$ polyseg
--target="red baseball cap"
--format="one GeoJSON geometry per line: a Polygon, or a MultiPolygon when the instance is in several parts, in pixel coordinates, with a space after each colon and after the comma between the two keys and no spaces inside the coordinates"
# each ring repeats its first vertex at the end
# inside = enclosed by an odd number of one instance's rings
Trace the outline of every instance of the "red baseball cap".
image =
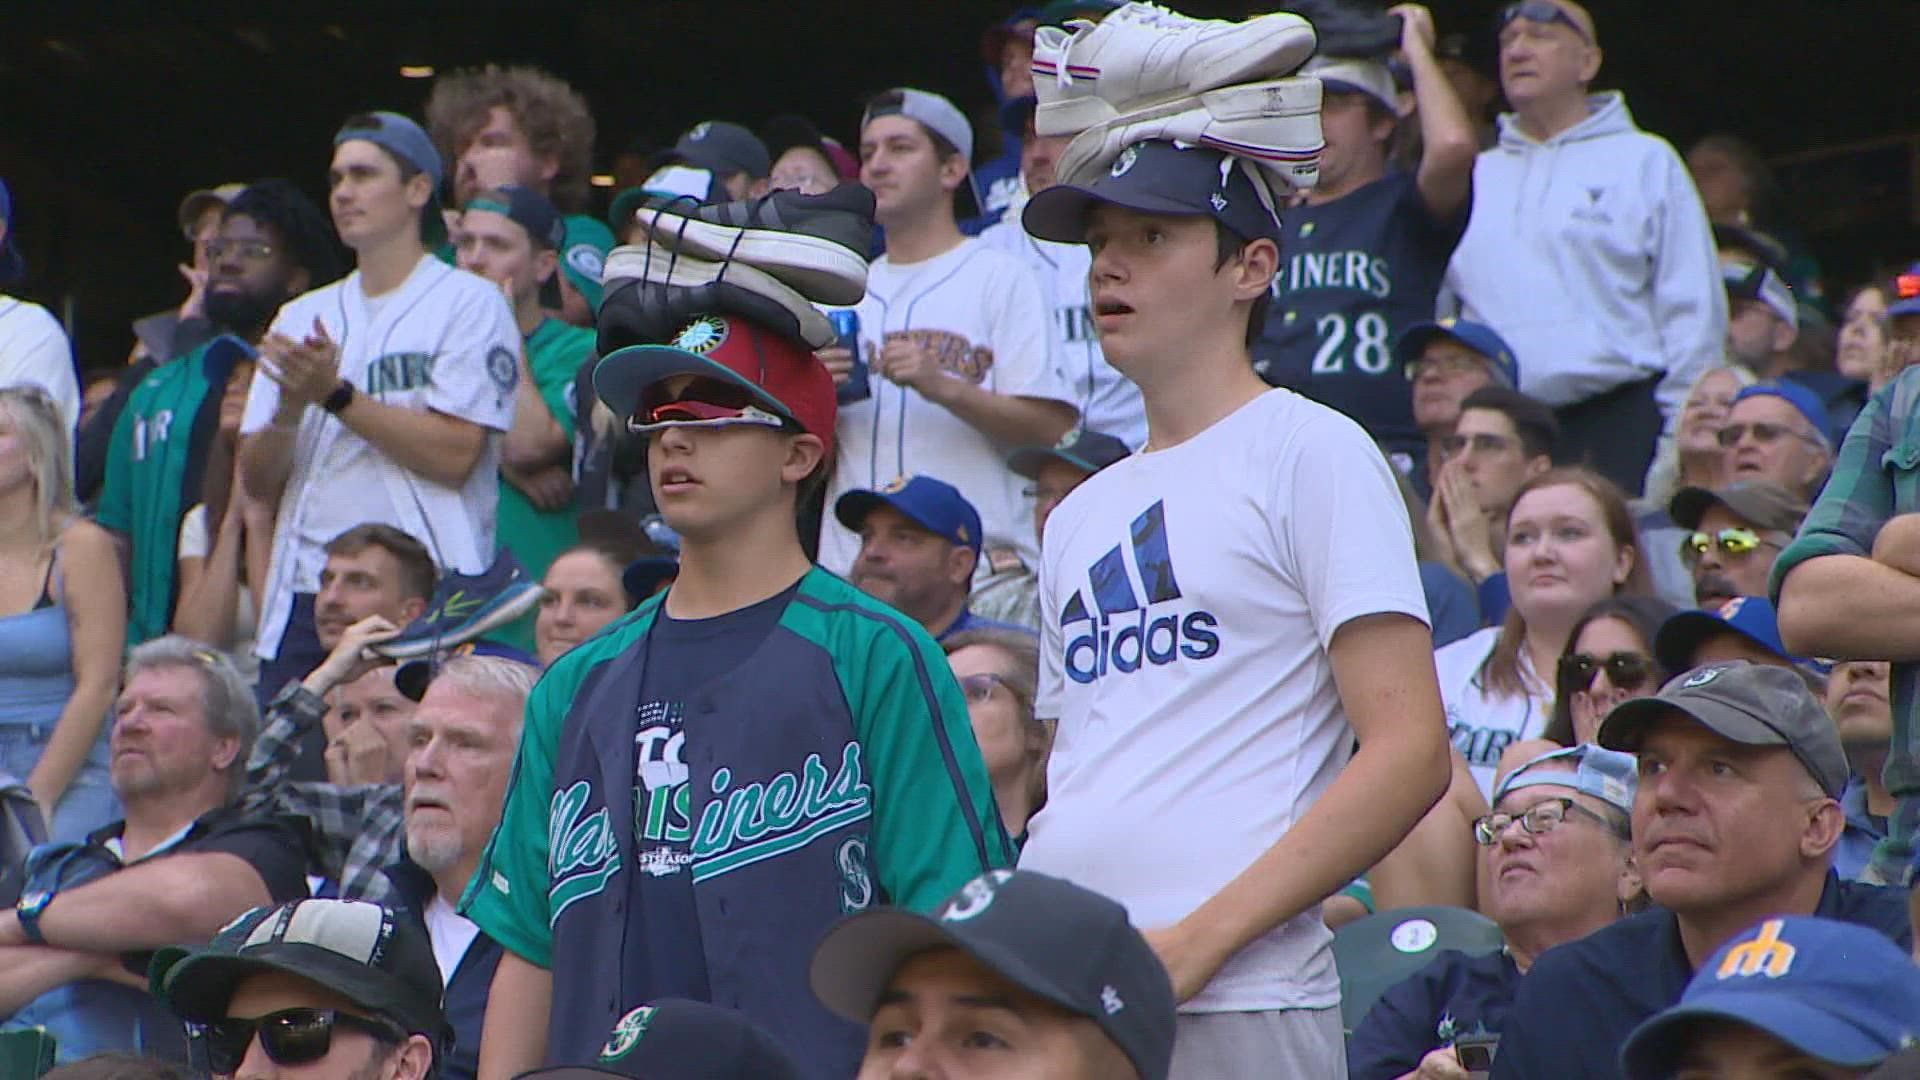
{"type": "Polygon", "coordinates": [[[719,314],[696,315],[669,343],[627,346],[602,357],[593,371],[593,385],[598,396],[622,421],[631,419],[648,387],[676,375],[692,375],[715,378],[744,387],[776,413],[797,423],[801,429],[822,439],[828,450],[832,450],[837,409],[833,379],[819,359],[802,344],[738,316],[719,314]]]}

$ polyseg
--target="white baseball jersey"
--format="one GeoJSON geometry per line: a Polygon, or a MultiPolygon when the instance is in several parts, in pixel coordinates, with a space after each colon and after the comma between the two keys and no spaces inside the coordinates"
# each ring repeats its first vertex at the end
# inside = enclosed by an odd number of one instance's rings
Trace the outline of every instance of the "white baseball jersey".
{"type": "MultiPolygon", "coordinates": [[[[339,372],[360,392],[389,405],[434,411],[504,433],[511,425],[522,337],[499,287],[427,255],[399,288],[378,298],[365,296],[359,272],[288,302],[278,313],[271,331],[300,341],[310,335],[317,317],[340,350],[339,372]]],[[[326,543],[342,532],[364,522],[386,522],[424,543],[442,570],[482,572],[493,558],[500,439],[494,435],[462,485],[451,488],[403,468],[332,415],[311,406],[304,411],[295,440],[293,467],[279,506],[274,543],[256,649],[263,659],[276,657],[296,592],[317,592],[326,543]]],[[[279,388],[262,369],[253,378],[242,426],[246,435],[266,428],[279,404],[279,388]]]]}
{"type": "MultiPolygon", "coordinates": [[[[1059,721],[1048,773],[1048,802],[1032,822],[1019,865],[1075,881],[1123,902],[1138,927],[1174,925],[1242,873],[1306,813],[1348,760],[1354,737],[1336,691],[1328,651],[1335,632],[1354,617],[1392,612],[1427,620],[1406,512],[1385,459],[1362,428],[1341,414],[1284,390],[1272,390],[1177,447],[1134,455],[1098,473],[1070,494],[1048,519],[1041,573],[1041,675],[1036,713],[1059,721]]],[[[1315,906],[1245,947],[1182,1010],[1200,1012],[1331,1007],[1340,999],[1330,940],[1315,906]]]]}
{"type": "MultiPolygon", "coordinates": [[[[881,487],[898,478],[922,473],[954,485],[979,512],[986,546],[1016,549],[1030,568],[1038,563],[1038,546],[1032,526],[1032,501],[1022,494],[1026,482],[1006,467],[1005,458],[1015,447],[1000,446],[959,417],[912,390],[881,378],[877,369],[883,342],[909,336],[935,352],[949,377],[964,378],[996,394],[1071,402],[1056,373],[1053,338],[1041,287],[1025,265],[973,238],[948,252],[911,265],[896,265],[883,255],[870,269],[866,296],[858,306],[862,355],[871,367],[871,398],[838,409],[838,462],[826,505],[849,489],[881,487]]],[[[858,553],[860,540],[829,512],[823,525],[819,561],[829,569],[845,575],[858,553]]]]}
{"type": "Polygon", "coordinates": [[[1092,320],[1089,280],[1091,256],[1087,246],[1039,240],[1025,231],[1016,213],[981,232],[982,242],[1014,256],[1032,269],[1043,284],[1052,319],[1059,378],[1080,410],[1084,428],[1115,436],[1135,451],[1145,444],[1148,430],[1140,388],[1105,361],[1092,320]]]}
{"type": "Polygon", "coordinates": [[[77,426],[81,401],[70,342],[60,323],[42,306],[0,294],[0,387],[25,384],[39,386],[53,399],[70,434],[77,426]]]}
{"type": "Polygon", "coordinates": [[[1500,626],[1485,628],[1436,650],[1435,663],[1451,741],[1466,759],[1482,794],[1491,800],[1495,770],[1502,753],[1515,742],[1541,735],[1555,708],[1553,686],[1534,675],[1530,653],[1523,646],[1518,657],[1524,682],[1533,688],[1533,693],[1513,695],[1494,694],[1485,686],[1481,668],[1497,642],[1500,626]]]}

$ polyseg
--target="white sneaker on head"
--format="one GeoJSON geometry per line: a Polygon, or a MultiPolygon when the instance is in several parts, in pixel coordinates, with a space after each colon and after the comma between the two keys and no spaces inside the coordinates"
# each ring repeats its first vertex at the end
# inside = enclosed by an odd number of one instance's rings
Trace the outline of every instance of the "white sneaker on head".
{"type": "Polygon", "coordinates": [[[1171,141],[1212,147],[1255,162],[1293,190],[1313,187],[1324,145],[1320,123],[1322,83],[1314,77],[1297,76],[1213,90],[1164,105],[1131,112],[1083,131],[1066,146],[1055,167],[1058,182],[1085,185],[1107,170],[1127,145],[1147,140],[1171,141]]]}

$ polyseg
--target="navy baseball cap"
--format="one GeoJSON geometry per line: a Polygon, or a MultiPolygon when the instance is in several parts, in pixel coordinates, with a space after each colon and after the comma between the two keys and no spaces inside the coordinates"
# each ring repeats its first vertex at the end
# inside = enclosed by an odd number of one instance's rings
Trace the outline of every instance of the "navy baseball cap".
{"type": "Polygon", "coordinates": [[[573,1065],[537,1069],[520,1074],[515,1080],[599,1080],[618,1077],[627,1080],[799,1080],[804,1075],[793,1057],[770,1034],[737,1011],[691,1000],[666,998],[629,1011],[619,1019],[592,1065],[573,1065]]]}
{"type": "Polygon", "coordinates": [[[834,505],[835,517],[848,529],[857,532],[865,518],[876,508],[886,505],[948,542],[969,548],[977,555],[982,548],[982,528],[979,516],[973,505],[952,485],[928,476],[917,475],[899,479],[877,490],[859,489],[849,491],[840,496],[834,505]]]}
{"type": "Polygon", "coordinates": [[[1678,612],[1664,621],[1657,632],[1654,647],[1656,659],[1666,671],[1681,672],[1696,666],[1693,657],[1698,648],[1710,638],[1729,631],[1739,634],[1784,660],[1797,664],[1804,662],[1804,658],[1795,657],[1787,652],[1779,631],[1776,611],[1767,597],[1739,596],[1728,600],[1716,610],[1695,609],[1678,612]]]}
{"type": "Polygon", "coordinates": [[[1006,461],[1010,470],[1029,479],[1036,478],[1042,466],[1049,461],[1060,461],[1091,474],[1096,473],[1129,456],[1131,452],[1124,442],[1114,436],[1088,429],[1075,428],[1069,431],[1052,447],[1026,447],[1013,452],[1006,461]]]}
{"type": "Polygon", "coordinates": [[[816,997],[834,1013],[863,1025],[870,1022],[897,970],[914,955],[933,950],[955,948],[1027,992],[1092,1021],[1130,1059],[1141,1080],[1165,1080],[1175,1044],[1175,1005],[1169,976],[1120,903],[1073,883],[1031,871],[994,870],[972,880],[945,900],[931,917],[900,908],[882,908],[854,915],[829,931],[814,950],[809,981],[816,997]]]}
{"type": "Polygon", "coordinates": [[[4,226],[6,231],[4,241],[0,243],[0,285],[11,284],[21,279],[25,273],[25,263],[14,236],[14,219],[10,191],[4,179],[0,179],[0,226],[4,226]]]}
{"type": "Polygon", "coordinates": [[[1870,1068],[1920,1039],[1920,971],[1909,956],[1882,934],[1866,927],[1810,916],[1789,916],[1766,920],[1721,947],[1693,976],[1679,1002],[1643,1022],[1624,1043],[1620,1061],[1628,1080],[1660,1080],[1675,1073],[1698,1026],[1704,1022],[1735,1022],[1769,1035],[1820,1061],[1851,1068],[1870,1068]]]}
{"type": "Polygon", "coordinates": [[[1082,245],[1090,211],[1098,204],[1109,204],[1149,214],[1211,217],[1243,240],[1267,239],[1280,242],[1279,210],[1270,208],[1250,174],[1259,167],[1213,148],[1186,146],[1166,141],[1143,141],[1124,148],[1105,174],[1086,185],[1060,184],[1037,193],[1028,201],[1021,220],[1028,232],[1041,239],[1082,245]]]}
{"type": "Polygon", "coordinates": [[[766,179],[770,173],[771,159],[766,146],[757,135],[743,125],[714,120],[697,123],[681,135],[672,150],[663,155],[660,163],[679,161],[708,170],[721,177],[743,172],[754,180],[766,179]]]}
{"type": "Polygon", "coordinates": [[[1428,345],[1438,338],[1451,339],[1479,354],[1491,364],[1497,377],[1509,388],[1519,388],[1519,372],[1517,359],[1508,343],[1491,328],[1483,324],[1449,317],[1417,324],[1406,330],[1395,344],[1394,357],[1404,370],[1420,359],[1428,345]]]}
{"type": "Polygon", "coordinates": [[[1827,447],[1831,448],[1835,441],[1829,427],[1828,415],[1825,405],[1815,393],[1798,382],[1783,379],[1755,384],[1741,389],[1733,399],[1734,405],[1753,397],[1770,396],[1780,398],[1791,405],[1808,421],[1827,447]]]}
{"type": "Polygon", "coordinates": [[[430,137],[415,121],[396,112],[377,111],[366,115],[375,122],[367,125],[342,127],[334,137],[334,146],[353,140],[365,140],[380,146],[429,176],[436,194],[441,189],[444,177],[442,160],[430,137]]]}
{"type": "Polygon", "coordinates": [[[525,664],[537,670],[542,667],[538,658],[514,647],[487,641],[474,641],[452,648],[439,655],[410,660],[398,666],[394,674],[395,687],[403,696],[416,703],[422,700],[431,681],[448,660],[461,656],[494,657],[525,664]]]}
{"type": "Polygon", "coordinates": [[[644,601],[677,578],[680,564],[677,556],[643,556],[628,565],[622,573],[622,586],[629,596],[637,601],[644,601]]]}
{"type": "Polygon", "coordinates": [[[463,209],[491,211],[507,217],[523,228],[535,245],[558,251],[565,245],[566,226],[559,212],[544,195],[522,185],[510,185],[501,188],[483,191],[470,198],[463,209]]]}

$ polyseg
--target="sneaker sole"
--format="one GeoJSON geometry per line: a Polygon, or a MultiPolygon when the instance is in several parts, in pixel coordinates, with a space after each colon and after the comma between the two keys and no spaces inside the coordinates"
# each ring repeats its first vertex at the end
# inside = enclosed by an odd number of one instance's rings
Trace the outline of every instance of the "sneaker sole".
{"type": "Polygon", "coordinates": [[[747,263],[786,283],[809,300],[835,306],[857,305],[866,293],[867,260],[839,243],[799,233],[722,225],[664,212],[640,220],[657,246],[715,262],[747,263]]]}
{"type": "Polygon", "coordinates": [[[1056,57],[1036,53],[1032,64],[1036,96],[1040,99],[1035,111],[1035,132],[1042,136],[1071,135],[1133,113],[1177,102],[1205,92],[1240,83],[1283,76],[1301,67],[1311,56],[1318,40],[1309,22],[1287,13],[1272,13],[1252,22],[1251,26],[1270,19],[1273,24],[1265,35],[1253,35],[1205,63],[1200,63],[1183,86],[1170,87],[1166,91],[1116,104],[1099,95],[1098,80],[1103,70],[1096,66],[1072,63],[1072,38],[1056,57]],[[1065,63],[1069,88],[1060,88],[1060,65],[1065,63]],[[1092,83],[1084,93],[1072,93],[1079,83],[1092,83]],[[1049,101],[1049,95],[1063,89],[1068,92],[1049,101]]]}
{"type": "Polygon", "coordinates": [[[1109,166],[1127,144],[1152,139],[1177,139],[1209,146],[1258,162],[1295,188],[1312,187],[1324,146],[1319,117],[1323,90],[1319,80],[1309,76],[1300,76],[1220,89],[1131,113],[1082,132],[1063,150],[1055,169],[1061,183],[1085,184],[1109,166]]]}
{"type": "Polygon", "coordinates": [[[463,645],[518,619],[536,607],[544,593],[544,587],[528,582],[524,589],[450,634],[398,642],[390,642],[369,647],[370,651],[389,658],[402,661],[425,657],[437,652],[463,645]]]}
{"type": "Polygon", "coordinates": [[[622,245],[609,253],[603,273],[603,284],[610,290],[618,278],[640,279],[655,284],[694,287],[716,281],[726,281],[778,303],[796,318],[802,340],[811,348],[820,349],[833,345],[839,338],[824,314],[797,291],[768,273],[739,261],[720,263],[656,248],[649,261],[645,245],[622,245]]]}

